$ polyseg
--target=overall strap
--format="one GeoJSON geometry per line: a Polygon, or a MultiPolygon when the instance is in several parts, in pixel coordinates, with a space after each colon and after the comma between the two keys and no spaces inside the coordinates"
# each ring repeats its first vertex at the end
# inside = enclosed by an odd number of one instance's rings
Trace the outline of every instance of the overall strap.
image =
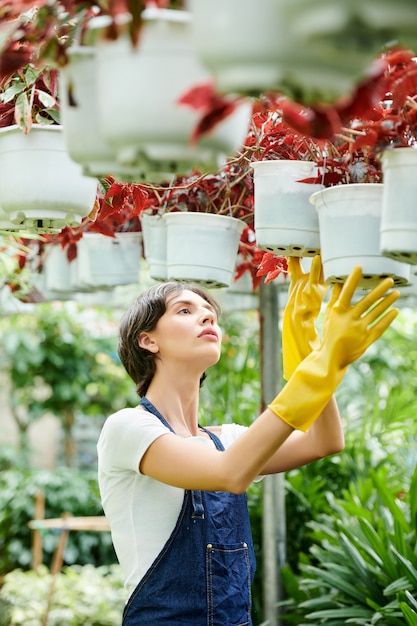
{"type": "MultiPolygon", "coordinates": [[[[142,406],[154,415],[160,419],[162,423],[174,433],[176,433],[171,426],[157,409],[146,397],[142,397],[140,401],[140,405],[142,406]]],[[[199,425],[199,428],[208,434],[218,450],[224,450],[224,447],[221,441],[215,434],[211,432],[207,429],[199,425]]]]}
{"type": "Polygon", "coordinates": [[[162,415],[156,408],[146,397],[142,397],[140,401],[140,405],[142,406],[154,415],[160,419],[162,423],[174,433],[176,433],[175,432],[171,426],[165,419],[162,415]]]}
{"type": "Polygon", "coordinates": [[[206,428],[199,425],[199,428],[206,432],[212,440],[218,450],[224,451],[224,447],[221,441],[218,436],[213,433],[206,428]]]}

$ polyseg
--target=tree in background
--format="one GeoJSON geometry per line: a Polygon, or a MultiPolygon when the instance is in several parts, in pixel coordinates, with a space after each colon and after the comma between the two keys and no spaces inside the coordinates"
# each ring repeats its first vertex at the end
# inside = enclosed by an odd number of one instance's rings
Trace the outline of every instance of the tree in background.
{"type": "Polygon", "coordinates": [[[90,312],[88,321],[86,314],[82,317],[80,308],[74,303],[44,303],[36,305],[32,313],[13,315],[0,319],[0,368],[10,377],[11,387],[9,398],[10,410],[18,427],[20,436],[20,452],[26,461],[28,452],[27,434],[28,426],[48,412],[59,418],[63,430],[64,448],[64,464],[73,466],[75,453],[73,431],[78,415],[105,416],[136,401],[133,385],[118,360],[116,352],[117,332],[109,314],[100,316],[90,312]]]}

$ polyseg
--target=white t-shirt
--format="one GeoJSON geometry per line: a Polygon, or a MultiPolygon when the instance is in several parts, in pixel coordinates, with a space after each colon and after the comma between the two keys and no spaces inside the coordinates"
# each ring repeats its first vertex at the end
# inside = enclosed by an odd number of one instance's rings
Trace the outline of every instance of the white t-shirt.
{"type": "MultiPolygon", "coordinates": [[[[97,444],[98,454],[98,481],[104,512],[110,524],[114,548],[123,572],[128,595],[130,595],[160,552],[174,529],[183,502],[184,490],[167,485],[140,473],[139,466],[142,457],[151,443],[161,436],[171,432],[157,417],[139,407],[122,409],[109,417],[104,425],[97,444]]],[[[246,427],[234,424],[224,424],[221,429],[220,439],[225,449],[245,431],[246,427]]],[[[196,444],[214,446],[213,442],[205,437],[192,437],[196,444]]]]}

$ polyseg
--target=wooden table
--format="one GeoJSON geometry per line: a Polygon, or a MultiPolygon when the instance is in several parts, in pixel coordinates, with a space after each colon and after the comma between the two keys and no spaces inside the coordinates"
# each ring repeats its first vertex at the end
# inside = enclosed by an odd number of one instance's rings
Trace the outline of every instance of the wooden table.
{"type": "MultiPolygon", "coordinates": [[[[59,518],[54,518],[34,519],[28,522],[28,526],[36,533],[40,533],[44,531],[54,531],[60,533],[59,541],[55,551],[51,567],[51,573],[55,574],[61,570],[63,562],[63,557],[69,534],[71,531],[94,532],[109,532],[110,528],[107,520],[105,516],[92,516],[74,517],[68,514],[64,514],[59,518]]],[[[37,548],[37,554],[34,554],[34,569],[42,560],[42,545],[40,541],[37,548]]]]}
{"type": "Polygon", "coordinates": [[[45,531],[57,532],[60,534],[58,544],[54,554],[51,566],[51,571],[52,577],[48,596],[46,609],[42,621],[42,626],[47,626],[48,617],[51,607],[55,584],[56,575],[60,572],[63,564],[63,557],[69,534],[72,531],[91,532],[109,532],[110,528],[107,520],[105,516],[90,516],[76,517],[72,516],[68,513],[63,513],[60,518],[43,518],[44,510],[44,497],[42,493],[38,493],[36,497],[36,503],[35,512],[36,518],[29,521],[28,526],[34,531],[33,552],[33,568],[36,569],[42,561],[42,533],[45,531]]]}

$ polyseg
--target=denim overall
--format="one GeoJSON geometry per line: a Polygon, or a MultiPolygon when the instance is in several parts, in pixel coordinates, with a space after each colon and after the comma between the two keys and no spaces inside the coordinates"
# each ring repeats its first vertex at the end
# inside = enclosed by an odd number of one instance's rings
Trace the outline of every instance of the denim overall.
{"type": "MultiPolygon", "coordinates": [[[[246,498],[245,494],[237,495],[227,492],[187,491],[184,495],[183,505],[175,527],[166,544],[132,594],[126,605],[123,616],[123,626],[181,626],[251,626],[251,585],[255,569],[255,560],[246,498]]],[[[164,425],[173,430],[163,417],[147,399],[143,397],[141,404],[161,420],[164,425]]],[[[224,450],[222,443],[213,433],[207,432],[218,450],[224,450]]]]}

